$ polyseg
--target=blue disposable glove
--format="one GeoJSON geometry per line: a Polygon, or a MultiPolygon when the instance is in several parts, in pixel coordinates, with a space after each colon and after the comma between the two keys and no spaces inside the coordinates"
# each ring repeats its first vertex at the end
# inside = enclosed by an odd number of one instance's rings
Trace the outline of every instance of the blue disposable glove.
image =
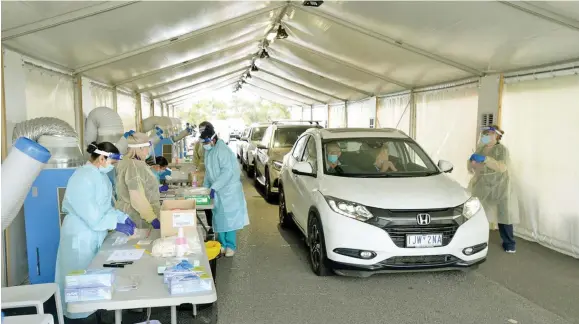
{"type": "Polygon", "coordinates": [[[123,136],[125,137],[123,138],[127,138],[135,133],[135,131],[134,130],[130,130],[130,131],[125,132],[123,136]]]}
{"type": "Polygon", "coordinates": [[[152,227],[155,229],[160,229],[160,221],[158,219],[154,219],[151,223],[152,227]]]}
{"type": "Polygon", "coordinates": [[[123,223],[117,223],[115,230],[118,232],[120,232],[125,234],[128,236],[130,236],[134,234],[134,229],[135,229],[132,225],[128,225],[123,223]]]}
{"type": "Polygon", "coordinates": [[[474,153],[474,154],[471,155],[470,160],[478,163],[482,163],[486,160],[486,156],[474,153]]]}
{"type": "Polygon", "coordinates": [[[210,198],[213,199],[215,198],[215,190],[213,189],[211,189],[210,194],[210,198]]]}
{"type": "Polygon", "coordinates": [[[136,228],[136,224],[128,217],[127,217],[124,223],[124,224],[132,226],[134,228],[136,228]]]}
{"type": "Polygon", "coordinates": [[[160,192],[164,192],[168,191],[168,185],[165,184],[165,185],[160,186],[159,189],[160,192]]]}

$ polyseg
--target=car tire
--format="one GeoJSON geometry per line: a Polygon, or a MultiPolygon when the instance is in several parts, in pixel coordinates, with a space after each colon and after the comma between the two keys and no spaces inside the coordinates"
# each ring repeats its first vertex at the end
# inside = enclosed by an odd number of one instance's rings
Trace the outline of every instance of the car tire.
{"type": "Polygon", "coordinates": [[[254,185],[256,189],[261,189],[261,185],[258,180],[259,174],[259,172],[256,166],[254,166],[251,171],[248,171],[248,176],[253,176],[254,180],[254,185]]]}
{"type": "Polygon", "coordinates": [[[318,276],[327,276],[332,275],[332,271],[328,264],[323,229],[321,222],[316,214],[312,214],[309,218],[308,223],[308,243],[310,255],[310,265],[313,272],[318,276]]]}
{"type": "Polygon", "coordinates": [[[274,198],[274,195],[271,190],[271,186],[269,174],[269,171],[266,167],[265,172],[265,186],[264,190],[265,200],[270,203],[273,202],[274,198]]]}
{"type": "Polygon", "coordinates": [[[285,194],[283,190],[283,188],[280,184],[279,191],[279,224],[282,229],[288,229],[292,223],[292,221],[291,217],[288,213],[287,211],[287,207],[285,198],[285,194]]]}

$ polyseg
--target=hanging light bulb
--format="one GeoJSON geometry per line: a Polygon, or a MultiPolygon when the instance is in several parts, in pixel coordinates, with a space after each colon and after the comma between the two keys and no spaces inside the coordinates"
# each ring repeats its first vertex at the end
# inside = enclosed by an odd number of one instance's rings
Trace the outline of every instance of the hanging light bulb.
{"type": "Polygon", "coordinates": [[[247,78],[251,79],[252,77],[250,73],[249,74],[249,70],[246,75],[246,79],[247,78]]]}
{"type": "Polygon", "coordinates": [[[276,37],[278,38],[276,39],[285,39],[289,36],[288,35],[285,29],[281,24],[278,28],[276,37]]]}
{"type": "Polygon", "coordinates": [[[265,59],[270,57],[268,53],[265,49],[263,49],[261,54],[260,57],[261,59],[265,59]]]}
{"type": "Polygon", "coordinates": [[[259,68],[254,64],[253,66],[252,64],[251,71],[254,72],[258,72],[259,70],[259,68]]]}
{"type": "Polygon", "coordinates": [[[303,6],[310,7],[317,7],[321,6],[324,1],[304,1],[303,4],[303,6]]]}

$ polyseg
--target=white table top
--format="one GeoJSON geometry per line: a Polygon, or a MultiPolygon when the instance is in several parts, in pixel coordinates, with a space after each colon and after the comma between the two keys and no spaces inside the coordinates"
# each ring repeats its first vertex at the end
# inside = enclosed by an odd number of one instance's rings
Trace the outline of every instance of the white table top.
{"type": "Polygon", "coordinates": [[[19,286],[5,287],[1,287],[1,298],[2,308],[15,308],[26,307],[46,302],[49,298],[55,294],[58,288],[57,284],[53,283],[47,283],[45,284],[23,285],[19,286]]]}
{"type": "MultiPolygon", "coordinates": [[[[88,302],[67,303],[67,310],[71,313],[91,312],[100,309],[115,310],[141,308],[174,306],[186,303],[195,304],[202,304],[213,303],[218,299],[213,281],[211,291],[180,295],[170,295],[167,285],[163,283],[163,276],[157,274],[157,267],[164,259],[157,259],[146,252],[141,259],[123,268],[115,268],[117,276],[127,277],[138,274],[140,281],[139,287],[135,290],[127,291],[114,291],[111,300],[92,301],[88,302]]],[[[122,246],[111,246],[116,237],[123,234],[113,232],[107,237],[98,253],[93,260],[89,268],[101,268],[112,251],[118,249],[133,249],[137,241],[133,240],[122,246]]],[[[212,275],[204,244],[201,243],[203,255],[195,257],[200,258],[200,264],[208,274],[212,275]]],[[[159,237],[159,230],[152,230],[149,239],[153,240],[159,237]]],[[[152,245],[140,246],[150,252],[152,245]]],[[[199,228],[199,238],[203,237],[202,229],[199,228]]]]}
{"type": "Polygon", "coordinates": [[[37,314],[33,315],[8,316],[4,317],[2,323],[5,324],[54,324],[54,317],[50,314],[37,314]]]}

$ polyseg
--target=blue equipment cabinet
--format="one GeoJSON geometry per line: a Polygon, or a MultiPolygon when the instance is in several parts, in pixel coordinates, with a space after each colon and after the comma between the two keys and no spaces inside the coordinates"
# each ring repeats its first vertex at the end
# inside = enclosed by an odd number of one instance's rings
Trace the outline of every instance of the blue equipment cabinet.
{"type": "Polygon", "coordinates": [[[164,138],[154,146],[154,152],[155,156],[163,156],[170,162],[172,161],[173,145],[173,141],[169,138],[164,138]],[[166,146],[170,146],[170,149],[162,149],[166,146]]]}
{"type": "Polygon", "coordinates": [[[54,168],[54,169],[43,169],[33,184],[24,202],[24,210],[27,248],[30,284],[51,283],[55,281],[55,274],[56,260],[60,236],[60,228],[64,215],[61,209],[61,205],[62,201],[68,181],[77,168],[54,168]]]}

